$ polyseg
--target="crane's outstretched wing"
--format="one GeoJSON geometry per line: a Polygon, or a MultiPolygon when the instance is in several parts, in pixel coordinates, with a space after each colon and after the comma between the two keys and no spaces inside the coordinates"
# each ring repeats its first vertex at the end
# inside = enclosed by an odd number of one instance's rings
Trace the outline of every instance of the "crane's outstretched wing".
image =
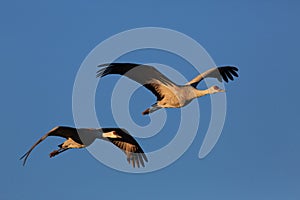
{"type": "Polygon", "coordinates": [[[238,72],[238,68],[231,66],[222,66],[224,67],[219,67],[210,69],[203,73],[199,75],[186,84],[186,85],[190,85],[194,87],[196,87],[200,81],[201,81],[205,78],[211,77],[212,78],[217,78],[218,80],[218,81],[222,82],[223,79],[226,82],[228,82],[228,79],[232,80],[234,79],[233,76],[238,77],[237,70],[238,72]]]}
{"type": "MultiPolygon", "coordinates": [[[[124,129],[115,128],[111,128],[109,131],[114,130],[118,136],[120,136],[120,138],[112,138],[108,137],[106,138],[116,146],[122,150],[126,154],[128,163],[132,163],[133,167],[138,166],[136,167],[140,167],[140,165],[144,167],[145,166],[144,161],[148,162],[148,160],[143,150],[134,138],[124,129]]],[[[107,132],[107,130],[103,129],[101,129],[105,132],[107,132]]]]}
{"type": "Polygon", "coordinates": [[[177,85],[164,75],[152,66],[132,63],[109,63],[105,64],[102,64],[97,67],[103,67],[102,69],[98,70],[97,75],[97,77],[103,77],[109,74],[117,74],[125,76],[137,82],[145,87],[151,91],[157,98],[157,100],[161,100],[163,97],[163,92],[161,91],[168,89],[168,87],[177,87],[177,85]]]}
{"type": "Polygon", "coordinates": [[[76,134],[78,135],[76,129],[71,127],[69,127],[57,126],[51,130],[43,136],[27,151],[20,159],[20,160],[24,159],[23,163],[23,167],[25,165],[26,161],[29,156],[31,152],[35,147],[49,136],[57,136],[65,138],[71,137],[69,136],[76,134]]]}

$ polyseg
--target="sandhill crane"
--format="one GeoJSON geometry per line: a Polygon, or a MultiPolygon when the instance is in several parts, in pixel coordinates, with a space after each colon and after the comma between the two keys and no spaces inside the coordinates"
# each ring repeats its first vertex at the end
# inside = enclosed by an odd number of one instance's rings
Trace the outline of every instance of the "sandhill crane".
{"type": "Polygon", "coordinates": [[[210,69],[203,73],[197,76],[193,79],[184,85],[177,85],[164,75],[152,66],[132,63],[109,63],[100,65],[97,67],[104,67],[97,71],[97,77],[103,77],[109,74],[117,74],[125,76],[137,82],[145,87],[151,91],[157,98],[157,102],[147,109],[141,114],[145,115],[151,113],[161,108],[177,108],[182,107],[190,103],[194,99],[208,94],[212,94],[220,92],[225,92],[225,90],[221,89],[217,86],[213,86],[205,90],[200,90],[196,89],[199,82],[208,77],[215,78],[222,83],[222,79],[223,80],[228,83],[228,79],[233,80],[233,76],[238,77],[237,73],[238,69],[232,66],[226,66],[214,68],[210,69]]]}
{"type": "Polygon", "coordinates": [[[132,163],[133,167],[140,167],[140,163],[144,168],[144,161],[148,162],[148,160],[142,149],[137,142],[125,129],[117,128],[105,128],[99,129],[85,128],[81,128],[77,129],[72,127],[59,126],[54,128],[47,133],[36,142],[20,159],[20,160],[24,159],[23,164],[24,166],[27,159],[31,152],[38,144],[44,140],[49,136],[57,136],[62,137],[68,139],[63,143],[57,146],[60,148],[50,153],[50,158],[55,156],[69,149],[76,148],[83,148],[93,143],[97,139],[101,139],[109,141],[115,145],[126,153],[128,163],[132,163]]]}

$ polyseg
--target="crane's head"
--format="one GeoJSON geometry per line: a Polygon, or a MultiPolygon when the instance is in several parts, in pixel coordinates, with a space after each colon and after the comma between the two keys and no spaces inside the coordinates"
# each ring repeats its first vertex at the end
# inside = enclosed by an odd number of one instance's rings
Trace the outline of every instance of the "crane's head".
{"type": "Polygon", "coordinates": [[[120,134],[119,136],[118,133],[115,131],[109,131],[111,132],[102,133],[102,137],[105,138],[121,138],[120,134]]]}
{"type": "Polygon", "coordinates": [[[210,95],[211,94],[212,94],[220,92],[225,92],[225,90],[221,89],[217,86],[213,86],[208,89],[210,95]]]}

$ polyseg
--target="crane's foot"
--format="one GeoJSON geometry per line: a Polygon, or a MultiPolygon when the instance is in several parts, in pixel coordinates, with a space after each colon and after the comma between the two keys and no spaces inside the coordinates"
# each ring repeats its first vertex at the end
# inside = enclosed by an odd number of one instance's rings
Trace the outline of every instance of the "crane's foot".
{"type": "Polygon", "coordinates": [[[142,115],[148,115],[150,112],[150,108],[146,109],[143,113],[142,111],[142,115]]]}
{"type": "Polygon", "coordinates": [[[156,111],[157,110],[161,109],[161,107],[159,107],[156,103],[154,104],[149,108],[147,109],[143,112],[142,111],[142,115],[147,115],[151,113],[156,111]]]}
{"type": "Polygon", "coordinates": [[[50,158],[51,158],[59,154],[60,152],[57,150],[55,150],[49,154],[50,158]]]}

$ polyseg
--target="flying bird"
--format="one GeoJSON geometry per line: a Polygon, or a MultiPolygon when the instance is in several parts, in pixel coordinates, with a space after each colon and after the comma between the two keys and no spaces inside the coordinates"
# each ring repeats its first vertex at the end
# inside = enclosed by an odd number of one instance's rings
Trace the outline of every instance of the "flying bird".
{"type": "Polygon", "coordinates": [[[125,76],[137,82],[145,87],[153,93],[157,98],[156,103],[142,113],[144,115],[151,113],[162,108],[179,108],[185,106],[190,103],[193,99],[207,95],[225,91],[217,86],[213,86],[205,90],[199,90],[196,88],[199,82],[206,78],[216,78],[219,82],[226,81],[235,79],[233,77],[238,77],[237,70],[238,72],[238,68],[231,66],[224,66],[220,67],[212,68],[197,76],[193,79],[184,85],[178,85],[173,82],[168,78],[152,66],[132,63],[107,63],[97,66],[103,68],[97,71],[97,77],[103,77],[110,74],[117,74],[125,76]]]}
{"type": "Polygon", "coordinates": [[[55,156],[69,149],[78,148],[84,148],[88,146],[93,143],[97,139],[102,139],[108,141],[112,143],[120,149],[126,154],[128,163],[132,163],[133,167],[138,166],[136,167],[145,166],[144,161],[148,162],[148,160],[142,149],[137,142],[125,129],[117,128],[103,128],[99,129],[85,128],[81,128],[77,129],[72,127],[58,126],[51,130],[38,140],[19,160],[25,159],[23,161],[23,165],[25,165],[27,159],[31,152],[38,144],[44,140],[49,136],[57,136],[62,137],[68,139],[60,145],[58,145],[59,149],[54,151],[49,154],[50,158],[55,156]]]}

